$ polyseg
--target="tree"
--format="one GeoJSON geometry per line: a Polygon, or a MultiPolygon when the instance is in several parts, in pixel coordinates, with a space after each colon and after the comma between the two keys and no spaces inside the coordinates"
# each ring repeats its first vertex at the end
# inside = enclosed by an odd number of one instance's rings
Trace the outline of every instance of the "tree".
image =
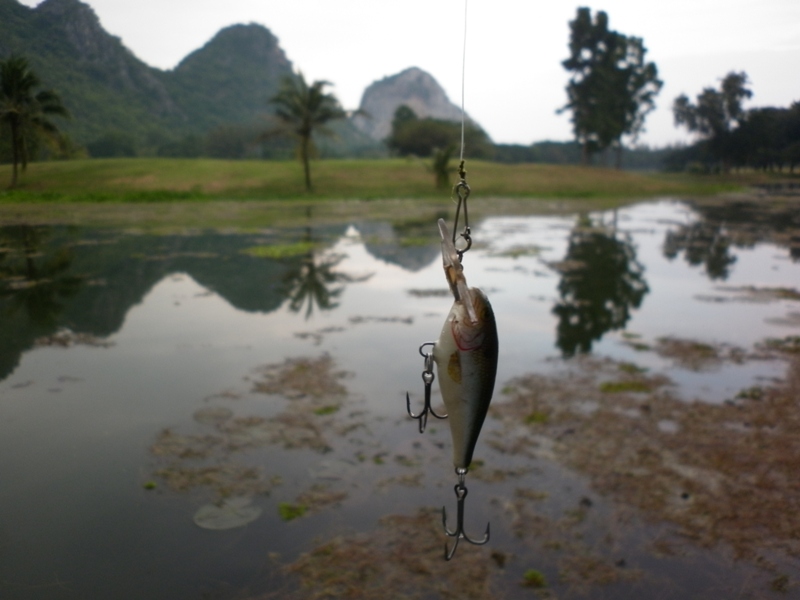
{"type": "MultiPolygon", "coordinates": [[[[405,105],[400,105],[395,112],[392,124],[392,131],[386,142],[391,151],[401,156],[433,157],[437,152],[441,152],[451,146],[459,147],[461,137],[461,122],[429,118],[419,118],[412,109],[405,105]]],[[[491,142],[485,132],[477,126],[469,122],[465,124],[464,143],[472,158],[491,158],[494,152],[491,142]]]]}
{"type": "Polygon", "coordinates": [[[40,135],[57,140],[60,136],[58,128],[49,120],[49,116],[70,117],[58,94],[51,90],[34,91],[41,83],[36,74],[30,69],[27,59],[17,55],[13,55],[0,63],[0,121],[6,125],[9,137],[12,157],[12,178],[10,187],[16,187],[18,180],[18,167],[21,166],[23,172],[26,170],[31,146],[40,135]]]}
{"type": "Polygon", "coordinates": [[[608,15],[599,10],[593,22],[590,8],[578,8],[576,19],[570,22],[570,57],[562,62],[565,69],[573,73],[567,88],[568,103],[557,112],[572,111],[573,129],[576,139],[582,146],[582,159],[585,165],[592,155],[613,146],[617,149],[617,167],[621,166],[622,137],[628,135],[634,142],[643,128],[646,115],[654,109],[654,99],[664,84],[658,79],[657,65],[645,61],[646,49],[641,38],[625,36],[608,28],[608,15]]]}
{"type": "Polygon", "coordinates": [[[752,91],[747,88],[748,80],[745,72],[731,72],[721,81],[720,90],[708,87],[698,94],[696,103],[692,103],[684,93],[674,100],[672,110],[676,126],[684,126],[691,132],[697,133],[708,142],[709,153],[716,159],[722,162],[724,170],[728,171],[733,150],[730,138],[732,131],[744,120],[746,113],[742,105],[743,100],[752,97],[752,91]]]}
{"type": "Polygon", "coordinates": [[[454,144],[442,149],[434,149],[431,162],[428,168],[434,175],[437,189],[445,189],[450,187],[450,173],[456,170],[450,166],[450,161],[456,149],[454,144]]]}
{"type": "Polygon", "coordinates": [[[309,163],[313,148],[312,134],[332,135],[331,131],[325,126],[329,121],[346,117],[346,113],[335,96],[324,92],[324,88],[331,84],[326,81],[315,80],[309,87],[302,73],[292,76],[283,77],[278,93],[270,99],[270,103],[276,106],[275,114],[286,130],[298,139],[299,156],[304,168],[305,189],[310,192],[312,188],[309,163]]]}
{"type": "Polygon", "coordinates": [[[617,68],[619,73],[618,82],[620,89],[624,89],[624,101],[623,116],[624,120],[623,135],[629,135],[633,144],[637,141],[639,133],[643,132],[645,118],[655,107],[655,98],[663,86],[663,82],[659,79],[656,65],[651,62],[646,64],[645,59],[646,49],[641,38],[627,37],[625,47],[625,56],[620,58],[617,63],[617,68]]]}
{"type": "Polygon", "coordinates": [[[136,145],[136,141],[133,135],[124,131],[109,131],[102,136],[87,144],[86,149],[91,157],[96,158],[135,157],[137,153],[136,145]]]}

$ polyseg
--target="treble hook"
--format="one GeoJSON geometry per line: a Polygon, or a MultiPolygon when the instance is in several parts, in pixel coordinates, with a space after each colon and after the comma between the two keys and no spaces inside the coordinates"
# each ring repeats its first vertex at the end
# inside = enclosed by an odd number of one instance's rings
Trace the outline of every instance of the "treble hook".
{"type": "Polygon", "coordinates": [[[460,180],[453,189],[458,199],[454,223],[452,240],[454,247],[456,242],[456,233],[458,229],[459,217],[462,205],[464,209],[464,230],[458,235],[465,240],[467,246],[462,249],[457,249],[459,263],[463,258],[463,254],[467,252],[471,247],[472,243],[471,232],[468,215],[467,201],[471,191],[469,186],[466,181],[466,172],[464,169],[464,161],[462,160],[459,167],[459,172],[460,180]]]}
{"type": "Polygon", "coordinates": [[[435,377],[433,369],[433,354],[423,352],[424,346],[434,346],[435,342],[425,342],[419,348],[419,353],[424,359],[424,369],[422,373],[422,378],[425,385],[425,394],[424,407],[421,413],[417,415],[413,414],[410,407],[410,398],[407,391],[407,411],[410,417],[419,421],[419,432],[423,433],[427,423],[427,417],[428,413],[439,419],[445,419],[448,415],[438,415],[433,409],[430,401],[431,391],[431,387],[435,377]]]}
{"type": "Polygon", "coordinates": [[[474,545],[484,545],[489,541],[490,535],[490,525],[488,522],[484,538],[476,541],[467,536],[464,530],[464,504],[468,491],[464,482],[467,469],[457,467],[456,472],[459,478],[459,482],[454,487],[457,499],[457,525],[455,531],[450,531],[447,526],[446,508],[443,505],[442,514],[442,522],[446,535],[456,538],[453,547],[448,552],[447,543],[445,543],[445,560],[450,561],[455,553],[460,539],[464,539],[468,542],[474,545]]]}

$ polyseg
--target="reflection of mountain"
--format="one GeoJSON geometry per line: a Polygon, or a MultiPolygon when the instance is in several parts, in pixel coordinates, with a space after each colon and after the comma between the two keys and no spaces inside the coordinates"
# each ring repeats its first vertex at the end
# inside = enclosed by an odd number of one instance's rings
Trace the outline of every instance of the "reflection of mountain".
{"type": "Polygon", "coordinates": [[[768,242],[781,247],[787,247],[791,258],[796,261],[800,259],[800,213],[792,203],[759,202],[743,200],[739,202],[727,202],[719,205],[697,203],[693,206],[700,220],[667,232],[663,248],[664,255],[671,259],[683,253],[686,261],[692,265],[703,265],[710,279],[726,279],[730,273],[730,268],[736,261],[736,256],[731,252],[732,248],[751,248],[761,242],[768,242]]]}
{"type": "MultiPolygon", "coordinates": [[[[213,290],[235,307],[245,311],[272,312],[283,303],[289,292],[286,282],[291,273],[301,271],[305,256],[270,258],[242,252],[247,248],[293,244],[309,235],[302,229],[271,234],[230,235],[211,233],[196,235],[113,235],[109,232],[83,232],[65,227],[51,228],[41,227],[24,232],[19,228],[0,228],[0,379],[6,377],[18,364],[20,354],[33,346],[35,340],[64,328],[101,337],[109,336],[120,328],[129,309],[141,301],[153,286],[171,273],[185,272],[206,288],[213,290]]],[[[343,226],[313,231],[313,238],[333,240],[342,235],[343,226]]]]}
{"type": "Polygon", "coordinates": [[[389,263],[398,265],[407,270],[414,272],[419,271],[432,263],[440,255],[441,249],[438,232],[435,219],[428,219],[424,223],[416,222],[390,224],[385,222],[363,222],[356,225],[364,241],[366,250],[375,258],[389,263]]]}
{"type": "Polygon", "coordinates": [[[593,226],[588,222],[579,222],[570,234],[565,261],[553,266],[563,273],[559,286],[560,300],[552,310],[559,318],[557,329],[557,345],[565,356],[571,356],[578,352],[590,352],[593,342],[599,340],[608,331],[623,328],[629,319],[631,308],[638,308],[649,289],[643,277],[643,266],[637,262],[635,250],[628,238],[607,229],[593,226]]]}

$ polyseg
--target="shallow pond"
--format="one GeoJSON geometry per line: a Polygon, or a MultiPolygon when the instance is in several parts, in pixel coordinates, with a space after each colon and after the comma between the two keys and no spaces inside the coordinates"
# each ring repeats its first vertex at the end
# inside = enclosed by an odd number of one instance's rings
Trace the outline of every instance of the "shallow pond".
{"type": "MultiPolygon", "coordinates": [[[[0,227],[0,598],[518,598],[800,597],[800,368],[800,217],[796,206],[774,208],[765,201],[697,206],[664,199],[603,213],[488,217],[473,224],[474,247],[463,258],[468,283],[486,290],[497,316],[501,352],[495,396],[467,481],[466,531],[477,538],[491,521],[491,541],[481,548],[462,542],[453,561],[443,561],[442,505],[452,520],[456,509],[448,424],[431,418],[423,435],[406,415],[406,390],[416,411],[423,401],[421,344],[436,338],[452,302],[444,279],[435,221],[425,218],[370,219],[369,210],[348,221],[252,231],[196,231],[158,235],[123,229],[40,226],[0,227]]],[[[434,383],[433,406],[442,404],[434,383]]]]}

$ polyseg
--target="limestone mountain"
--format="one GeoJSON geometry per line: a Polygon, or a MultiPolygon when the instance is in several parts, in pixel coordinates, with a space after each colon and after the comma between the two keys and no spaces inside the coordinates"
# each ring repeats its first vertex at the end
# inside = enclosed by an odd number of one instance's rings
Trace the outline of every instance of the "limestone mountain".
{"type": "Polygon", "coordinates": [[[161,78],[181,107],[183,121],[193,124],[193,129],[202,130],[225,123],[249,121],[268,110],[267,100],[276,92],[281,78],[292,73],[292,65],[279,45],[278,40],[268,29],[256,24],[235,25],[222,29],[206,44],[183,59],[173,71],[160,74],[161,78]]]}
{"type": "Polygon", "coordinates": [[[78,0],[46,0],[33,9],[20,4],[15,0],[0,0],[0,56],[4,58],[13,53],[24,55],[45,86],[58,91],[74,118],[62,127],[78,141],[83,143],[100,134],[111,122],[121,129],[138,129],[141,123],[160,123],[181,111],[166,89],[158,71],[146,65],[125,48],[119,39],[104,31],[93,9],[78,0]]]}
{"type": "MultiPolygon", "coordinates": [[[[214,135],[254,138],[271,110],[267,100],[277,92],[280,78],[293,72],[293,66],[276,37],[265,27],[257,24],[235,25],[222,29],[202,47],[185,57],[175,69],[164,71],[147,65],[126,48],[120,39],[106,32],[91,6],[80,0],[45,0],[32,9],[15,0],[0,0],[0,59],[15,53],[25,56],[46,87],[57,91],[74,119],[58,123],[77,145],[88,146],[93,153],[98,140],[120,135],[140,154],[156,154],[167,148],[178,148],[173,155],[187,156],[187,146],[198,153],[208,152],[208,140],[214,135]]],[[[402,104],[408,105],[418,116],[457,121],[461,120],[461,109],[449,101],[443,89],[431,75],[415,67],[373,83],[364,91],[361,107],[370,117],[359,116],[332,124],[338,136],[317,140],[322,156],[373,156],[386,154],[381,141],[389,135],[395,110],[402,104]]],[[[291,147],[284,142],[274,154],[261,149],[265,156],[291,156],[291,147]]]]}
{"type": "Polygon", "coordinates": [[[451,121],[460,121],[462,116],[461,109],[450,101],[441,85],[428,73],[416,67],[411,67],[399,73],[374,82],[363,93],[360,108],[366,115],[356,115],[353,119],[353,124],[364,133],[375,140],[383,140],[389,136],[394,115],[398,107],[405,105],[412,109],[419,118],[432,118],[451,121]]]}
{"type": "MultiPolygon", "coordinates": [[[[271,111],[268,101],[277,91],[280,78],[293,73],[293,67],[275,36],[266,28],[258,24],[234,25],[223,29],[201,48],[188,55],[175,69],[166,71],[151,67],[140,60],[116,37],[105,31],[93,9],[81,0],[46,0],[34,8],[22,5],[16,0],[0,0],[0,59],[15,53],[25,56],[46,87],[57,91],[73,117],[70,121],[59,122],[59,126],[79,145],[95,146],[98,139],[121,135],[141,154],[155,154],[159,149],[182,140],[198,146],[210,134],[247,136],[253,139],[271,111]]],[[[347,122],[336,124],[341,137],[323,145],[323,152],[342,156],[354,148],[362,153],[377,145],[347,122]]]]}

